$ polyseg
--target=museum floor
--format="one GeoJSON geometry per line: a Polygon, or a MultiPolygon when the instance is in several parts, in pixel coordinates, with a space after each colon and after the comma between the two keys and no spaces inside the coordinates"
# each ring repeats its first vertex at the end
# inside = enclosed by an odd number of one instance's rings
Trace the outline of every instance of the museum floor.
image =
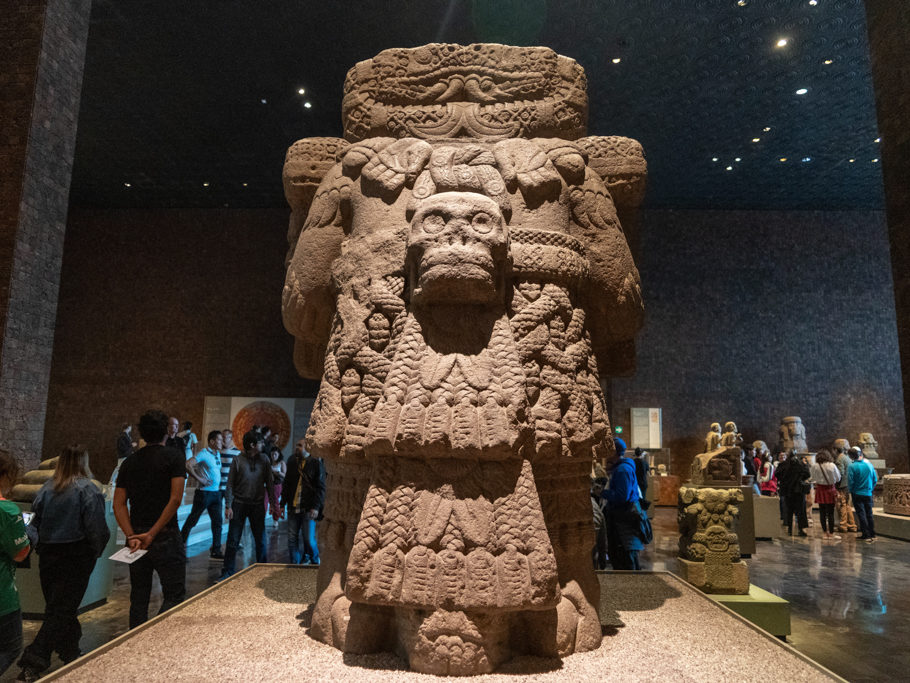
{"type": "MultiPolygon", "coordinates": [[[[787,641],[808,656],[850,681],[908,681],[910,660],[905,644],[910,641],[910,593],[905,589],[910,579],[910,543],[881,537],[873,546],[857,542],[846,534],[841,542],[823,541],[813,535],[818,532],[817,522],[807,538],[760,541],[750,563],[752,583],[791,601],[792,634],[787,641]]],[[[126,631],[129,585],[126,567],[118,565],[113,593],[108,604],[83,614],[82,650],[87,651],[126,631]]],[[[642,555],[645,569],[675,569],[676,531],[675,509],[659,508],[655,518],[655,541],[642,555]]],[[[209,562],[206,543],[191,546],[187,570],[188,595],[194,595],[212,584],[220,573],[220,563],[209,562]]],[[[287,562],[285,524],[268,528],[273,561],[287,562]]],[[[41,622],[26,620],[24,629],[25,643],[30,642],[41,622]]],[[[19,669],[14,664],[0,680],[13,680],[19,669]]],[[[160,604],[160,592],[156,587],[151,609],[160,604]]],[[[244,541],[244,548],[252,547],[248,536],[244,541]]],[[[61,666],[55,658],[54,668],[61,666]]]]}

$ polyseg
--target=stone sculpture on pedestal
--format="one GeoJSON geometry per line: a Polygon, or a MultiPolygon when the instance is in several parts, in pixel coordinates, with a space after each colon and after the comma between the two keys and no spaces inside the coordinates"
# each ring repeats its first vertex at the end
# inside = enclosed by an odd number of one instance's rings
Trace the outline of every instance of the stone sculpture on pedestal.
{"type": "Polygon", "coordinates": [[[910,474],[891,474],[883,476],[883,511],[888,514],[905,515],[910,516],[910,474]]]}
{"type": "Polygon", "coordinates": [[[711,428],[706,437],[706,452],[695,456],[691,466],[690,477],[690,483],[698,485],[739,486],[742,478],[741,449],[742,437],[737,431],[736,424],[732,422],[726,422],[723,436],[719,433],[720,429],[719,423],[712,423],[711,428]]]}
{"type": "Polygon", "coordinates": [[[321,533],[322,560],[310,634],[349,653],[398,650],[418,672],[461,675],[488,672],[517,652],[556,657],[596,648],[600,642],[599,589],[589,556],[593,538],[589,480],[592,462],[614,454],[599,376],[630,371],[643,310],[638,275],[617,217],[617,208],[634,209],[642,200],[646,167],[639,143],[619,137],[584,137],[587,113],[584,70],[576,63],[546,48],[433,44],[417,48],[387,50],[349,71],[343,99],[344,140],[300,141],[290,148],[284,184],[292,208],[289,264],[283,298],[284,323],[296,338],[295,362],[302,376],[323,379],[307,434],[308,450],[325,460],[328,490],[321,533]],[[325,174],[316,192],[309,191],[320,172],[325,174]]]}
{"type": "Polygon", "coordinates": [[[721,437],[721,428],[719,423],[715,422],[711,423],[709,431],[706,436],[705,441],[705,453],[711,452],[717,449],[720,443],[721,437]]]}
{"type": "Polygon", "coordinates": [[[808,453],[805,428],[800,417],[791,416],[782,418],[779,430],[779,450],[789,453],[792,449],[797,453],[808,453]]]}
{"type": "Polygon", "coordinates": [[[743,495],[739,488],[710,488],[685,486],[680,488],[678,501],[678,522],[680,534],[678,560],[680,575],[688,582],[707,593],[734,594],[749,594],[749,577],[747,565],[741,558],[735,524],[739,514],[738,504],[743,501],[743,495]]]}
{"type": "Polygon", "coordinates": [[[860,433],[859,436],[858,445],[862,448],[864,456],[870,459],[874,459],[879,457],[876,449],[878,444],[871,433],[860,433]]]}

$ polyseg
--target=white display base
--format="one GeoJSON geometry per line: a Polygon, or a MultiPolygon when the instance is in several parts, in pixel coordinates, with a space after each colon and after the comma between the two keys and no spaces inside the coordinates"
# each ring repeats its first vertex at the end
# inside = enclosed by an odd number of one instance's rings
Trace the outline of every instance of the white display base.
{"type": "Polygon", "coordinates": [[[873,508],[873,516],[876,535],[884,536],[898,539],[910,541],[910,516],[897,515],[886,513],[880,508],[873,508]]]}

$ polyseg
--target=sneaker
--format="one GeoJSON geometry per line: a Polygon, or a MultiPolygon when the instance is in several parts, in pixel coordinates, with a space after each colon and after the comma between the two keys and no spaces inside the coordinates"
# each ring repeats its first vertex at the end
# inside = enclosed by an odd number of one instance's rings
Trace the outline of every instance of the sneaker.
{"type": "Polygon", "coordinates": [[[842,537],[840,535],[834,534],[829,537],[832,540],[841,540],[842,537]]]}
{"type": "Polygon", "coordinates": [[[875,539],[874,537],[870,537],[865,539],[865,543],[870,544],[874,543],[875,539]]]}

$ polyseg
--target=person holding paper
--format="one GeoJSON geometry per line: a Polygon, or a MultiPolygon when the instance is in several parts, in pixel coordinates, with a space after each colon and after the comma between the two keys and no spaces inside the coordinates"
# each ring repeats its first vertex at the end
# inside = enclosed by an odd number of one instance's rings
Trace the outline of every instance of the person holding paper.
{"type": "Polygon", "coordinates": [[[83,446],[73,444],[64,449],[58,460],[53,477],[40,488],[32,504],[34,515],[31,525],[38,533],[39,575],[46,606],[41,628],[20,659],[19,666],[23,668],[17,680],[34,681],[50,666],[52,653],[56,650],[64,664],[81,656],[79,645],[81,628],[78,618],[78,609],[87,588],[90,576],[110,537],[104,509],[104,497],[91,478],[88,450],[83,446]]]}
{"type": "Polygon", "coordinates": [[[129,565],[131,585],[129,627],[133,628],[147,621],[153,574],[157,572],[162,588],[163,600],[159,614],[185,600],[185,549],[178,525],[176,514],[183,496],[186,473],[184,452],[166,446],[168,419],[162,411],[152,410],[140,417],[139,428],[141,436],[149,444],[124,461],[119,474],[113,504],[115,516],[131,550],[146,549],[148,553],[129,565]]]}

